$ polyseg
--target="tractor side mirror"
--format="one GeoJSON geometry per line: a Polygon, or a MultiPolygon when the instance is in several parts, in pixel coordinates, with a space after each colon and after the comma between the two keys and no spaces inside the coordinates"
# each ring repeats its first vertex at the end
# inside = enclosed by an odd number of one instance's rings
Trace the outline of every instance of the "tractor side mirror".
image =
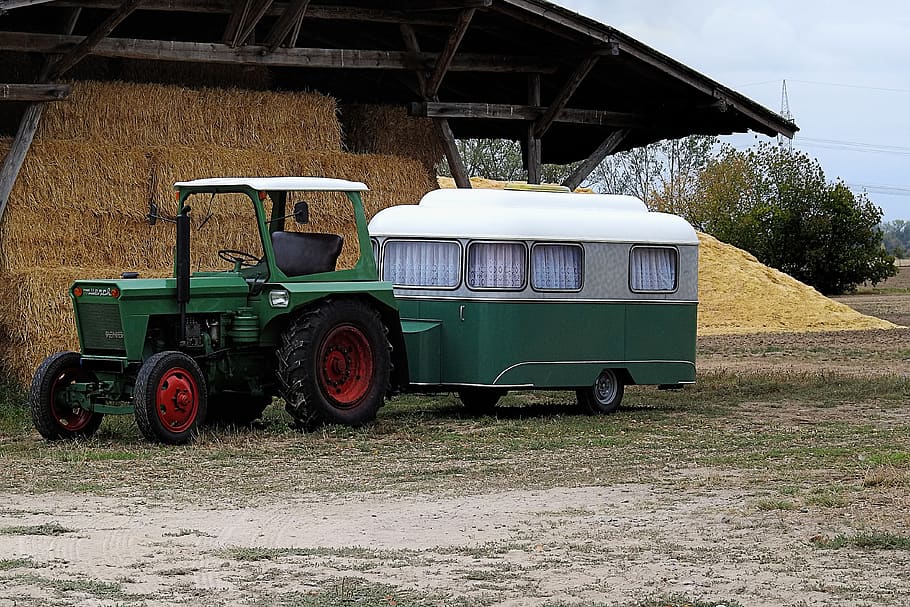
{"type": "Polygon", "coordinates": [[[295,202],[293,215],[296,223],[301,224],[307,224],[309,220],[309,214],[308,203],[304,201],[300,201],[296,203],[295,202]]]}
{"type": "Polygon", "coordinates": [[[157,222],[158,218],[158,206],[154,203],[149,201],[149,212],[147,216],[148,222],[150,226],[154,226],[157,222]]]}

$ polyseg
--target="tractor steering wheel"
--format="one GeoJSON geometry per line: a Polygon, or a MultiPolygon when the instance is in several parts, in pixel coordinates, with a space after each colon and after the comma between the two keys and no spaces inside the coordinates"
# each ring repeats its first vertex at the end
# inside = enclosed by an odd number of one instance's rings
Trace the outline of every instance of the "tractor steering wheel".
{"type": "Polygon", "coordinates": [[[223,249],[218,251],[218,257],[230,263],[234,264],[237,269],[248,267],[252,267],[258,264],[262,261],[261,258],[249,253],[242,251],[230,249],[223,249]]]}

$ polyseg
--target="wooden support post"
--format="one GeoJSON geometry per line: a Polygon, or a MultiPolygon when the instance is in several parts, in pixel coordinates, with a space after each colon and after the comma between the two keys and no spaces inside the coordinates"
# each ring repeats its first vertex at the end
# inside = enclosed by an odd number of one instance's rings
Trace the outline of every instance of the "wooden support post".
{"type": "Polygon", "coordinates": [[[606,138],[602,144],[563,182],[563,185],[574,191],[603,160],[608,155],[616,149],[630,132],[629,129],[622,129],[616,131],[606,138]]]}
{"type": "Polygon", "coordinates": [[[447,120],[443,119],[434,119],[444,147],[447,161],[457,187],[469,189],[472,187],[469,179],[453,133],[447,120]]]}
{"type": "MultiPolygon", "coordinates": [[[[527,158],[526,162],[527,166],[529,184],[540,184],[542,176],[541,157],[541,140],[536,131],[535,124],[533,121],[528,123],[528,134],[526,148],[527,158]]],[[[531,106],[539,106],[541,101],[541,78],[539,74],[530,74],[528,80],[528,104],[531,106]]]]}
{"type": "Polygon", "coordinates": [[[75,48],[52,64],[49,71],[51,79],[59,78],[92,52],[92,50],[124,20],[138,8],[143,0],[126,0],[90,34],[83,39],[75,48]]]}
{"type": "Polygon", "coordinates": [[[593,55],[581,63],[569,78],[555,99],[551,104],[544,115],[538,120],[535,126],[535,133],[538,138],[541,138],[555,121],[559,115],[566,107],[572,96],[585,78],[590,72],[599,60],[599,56],[593,55]]]}
{"type": "Polygon", "coordinates": [[[254,32],[255,28],[268,11],[272,4],[272,0],[259,0],[253,3],[252,10],[246,16],[251,17],[247,20],[241,22],[235,37],[229,45],[233,48],[244,45],[250,39],[254,32]]]}
{"type": "Polygon", "coordinates": [[[414,30],[412,26],[408,24],[402,23],[400,29],[404,43],[410,59],[414,62],[416,67],[415,74],[419,85],[421,96],[427,100],[427,75],[419,64],[420,47],[414,30]]]}
{"type": "Polygon", "coordinates": [[[70,95],[72,86],[65,84],[17,84],[0,84],[0,101],[26,101],[30,102],[47,101],[55,101],[64,99],[70,95]]]}
{"type": "Polygon", "coordinates": [[[282,15],[276,22],[268,34],[265,39],[264,46],[271,52],[280,46],[294,29],[299,33],[299,29],[309,4],[310,0],[294,0],[287,7],[282,15]]]}
{"type": "Polygon", "coordinates": [[[2,219],[9,197],[38,127],[45,103],[35,103],[28,106],[22,119],[16,136],[0,170],[0,221],[2,219]]]}
{"type": "Polygon", "coordinates": [[[459,15],[455,26],[448,39],[445,46],[440,53],[433,73],[427,83],[427,98],[436,98],[440,89],[442,81],[450,66],[460,44],[470,24],[476,9],[469,8],[462,11],[459,15]]]}

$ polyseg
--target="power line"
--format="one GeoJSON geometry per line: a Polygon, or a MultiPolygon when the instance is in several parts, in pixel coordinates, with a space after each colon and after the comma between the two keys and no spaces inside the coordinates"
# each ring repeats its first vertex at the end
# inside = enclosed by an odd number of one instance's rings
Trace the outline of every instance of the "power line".
{"type": "MultiPolygon", "coordinates": [[[[910,93],[910,89],[890,87],[885,87],[861,85],[856,84],[827,82],[807,80],[795,79],[790,78],[788,82],[793,82],[821,86],[828,86],[842,88],[849,88],[865,90],[872,90],[884,92],[910,93]]],[[[736,88],[742,88],[772,84],[777,84],[781,79],[772,80],[742,84],[736,86],[736,88]]]]}
{"type": "Polygon", "coordinates": [[[873,193],[894,196],[910,196],[910,187],[886,185],[844,183],[852,191],[864,193],[873,193]]]}

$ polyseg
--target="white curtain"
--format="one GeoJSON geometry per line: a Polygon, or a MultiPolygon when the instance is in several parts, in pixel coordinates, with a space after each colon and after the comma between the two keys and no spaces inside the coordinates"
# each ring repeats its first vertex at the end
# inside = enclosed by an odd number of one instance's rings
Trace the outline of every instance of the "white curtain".
{"type": "Polygon", "coordinates": [[[631,260],[631,285],[633,291],[666,291],[671,292],[676,289],[677,269],[677,251],[671,248],[659,247],[637,247],[632,249],[631,260]]]}
{"type": "Polygon", "coordinates": [[[388,241],[385,243],[382,270],[383,280],[389,281],[398,286],[432,287],[455,287],[459,284],[460,246],[456,243],[408,241],[388,241]]]}
{"type": "Polygon", "coordinates": [[[581,277],[582,251],[581,247],[568,245],[537,245],[532,250],[531,262],[532,274],[532,285],[535,289],[544,290],[578,290],[581,286],[581,277]]]}
{"type": "Polygon", "coordinates": [[[470,244],[468,259],[468,283],[471,288],[491,288],[518,289],[522,288],[525,282],[526,268],[526,250],[524,244],[514,243],[477,243],[470,244]]]}

